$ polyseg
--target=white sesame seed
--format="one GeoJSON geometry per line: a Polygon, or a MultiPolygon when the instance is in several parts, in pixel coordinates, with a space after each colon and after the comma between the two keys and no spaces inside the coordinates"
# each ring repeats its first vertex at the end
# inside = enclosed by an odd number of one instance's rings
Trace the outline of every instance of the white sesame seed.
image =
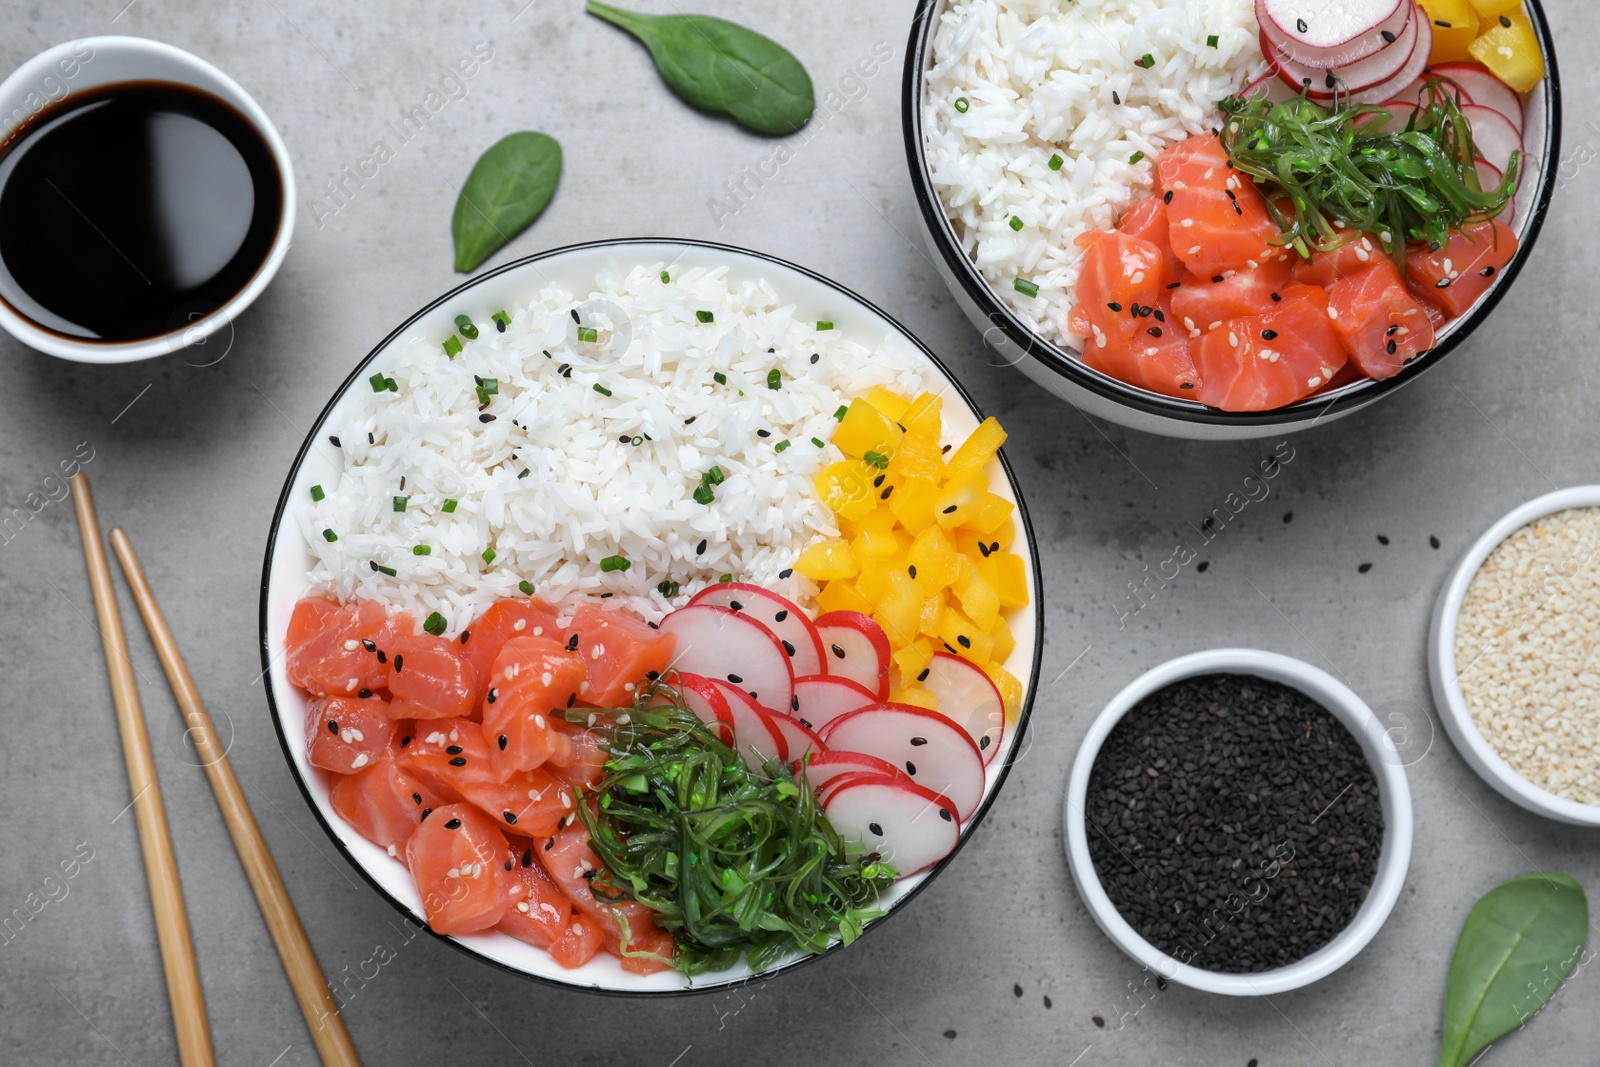
{"type": "Polygon", "coordinates": [[[1139,285],[1144,282],[1146,275],[1144,271],[1140,270],[1135,272],[1130,278],[1130,282],[1134,285],[1139,285]]]}
{"type": "Polygon", "coordinates": [[[1354,250],[1357,259],[1363,262],[1366,262],[1370,260],[1370,254],[1365,248],[1358,247],[1354,250]]]}
{"type": "Polygon", "coordinates": [[[1186,217],[1180,221],[1180,226],[1184,228],[1188,228],[1193,226],[1193,219],[1186,217]]]}
{"type": "Polygon", "coordinates": [[[347,728],[341,730],[339,736],[342,741],[347,744],[351,743],[353,739],[352,731],[347,728]]]}
{"type": "Polygon", "coordinates": [[[1190,248],[1188,254],[1193,255],[1198,255],[1201,251],[1201,245],[1195,245],[1190,248]]]}
{"type": "Polygon", "coordinates": [[[461,870],[458,868],[452,868],[447,871],[447,877],[452,878],[457,878],[461,877],[461,870]]]}
{"type": "Polygon", "coordinates": [[[353,651],[359,647],[360,647],[360,641],[353,639],[347,639],[344,643],[344,647],[346,651],[353,651]]]}
{"type": "Polygon", "coordinates": [[[359,688],[359,679],[355,677],[351,677],[347,682],[346,690],[352,692],[359,688]]]}
{"type": "Polygon", "coordinates": [[[386,850],[388,855],[392,858],[397,857],[397,848],[396,844],[392,843],[388,845],[386,850]]]}
{"type": "Polygon", "coordinates": [[[541,626],[536,626],[533,631],[533,636],[541,636],[545,629],[541,626]]]}
{"type": "Polygon", "coordinates": [[[1228,335],[1228,342],[1231,347],[1238,347],[1239,341],[1236,332],[1230,331],[1228,335]]]}
{"type": "Polygon", "coordinates": [[[542,729],[546,728],[546,721],[543,715],[535,714],[532,718],[537,729],[542,729]]]}
{"type": "Polygon", "coordinates": [[[546,671],[541,674],[541,683],[547,687],[553,684],[553,673],[546,671]]]}
{"type": "Polygon", "coordinates": [[[369,761],[369,756],[365,753],[359,753],[352,762],[352,769],[358,769],[367,765],[369,761]]]}
{"type": "Polygon", "coordinates": [[[526,620],[522,619],[517,619],[513,625],[513,630],[516,632],[520,632],[526,628],[527,624],[526,620]]]}
{"type": "Polygon", "coordinates": [[[525,914],[529,912],[529,904],[525,901],[520,901],[515,905],[518,911],[525,914]]]}
{"type": "Polygon", "coordinates": [[[1328,318],[1336,320],[1339,316],[1338,309],[1333,306],[1329,306],[1327,309],[1328,318]]]}
{"type": "Polygon", "coordinates": [[[1308,387],[1315,388],[1321,384],[1322,380],[1319,376],[1313,376],[1307,380],[1308,387]]]}
{"type": "Polygon", "coordinates": [[[452,728],[448,736],[450,741],[454,742],[460,740],[458,728],[452,728]]]}
{"type": "Polygon", "coordinates": [[[573,802],[570,793],[563,791],[561,794],[562,803],[564,808],[571,809],[573,806],[573,802]]]}

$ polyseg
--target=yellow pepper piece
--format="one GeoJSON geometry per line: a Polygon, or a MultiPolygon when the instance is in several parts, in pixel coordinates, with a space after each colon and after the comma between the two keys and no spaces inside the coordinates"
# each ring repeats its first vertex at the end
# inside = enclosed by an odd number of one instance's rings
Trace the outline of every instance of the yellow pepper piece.
{"type": "Polygon", "coordinates": [[[984,630],[958,610],[946,606],[941,619],[938,638],[958,655],[980,664],[988,661],[991,657],[994,641],[984,630]]]}
{"type": "Polygon", "coordinates": [[[958,576],[960,558],[953,541],[939,525],[932,525],[917,535],[906,556],[907,566],[915,571],[915,577],[925,596],[937,594],[952,584],[958,576]]]}
{"type": "Polygon", "coordinates": [[[882,594],[878,597],[873,617],[883,629],[892,648],[902,648],[917,638],[923,601],[915,582],[902,570],[895,570],[889,574],[882,594]]]}
{"type": "Polygon", "coordinates": [[[934,524],[936,504],[940,493],[938,485],[932,480],[914,476],[908,476],[899,480],[888,502],[888,509],[895,519],[910,533],[914,535],[934,524]]]}
{"type": "Polygon", "coordinates": [[[898,450],[888,468],[890,479],[898,482],[906,476],[916,476],[940,482],[946,477],[946,470],[937,437],[916,432],[907,432],[901,439],[898,450]]]}
{"type": "Polygon", "coordinates": [[[971,469],[961,477],[946,483],[935,504],[935,520],[941,527],[950,528],[963,525],[977,514],[988,488],[987,480],[980,469],[971,469]]]}
{"type": "Polygon", "coordinates": [[[891,657],[902,679],[908,686],[914,684],[928,665],[934,650],[931,642],[924,637],[919,637],[905,647],[893,653],[891,657]]]}
{"type": "Polygon", "coordinates": [[[980,665],[995,684],[1000,693],[1005,713],[1008,723],[1015,722],[1019,716],[1023,690],[1021,682],[1003,666],[991,662],[980,665]]]}
{"type": "Polygon", "coordinates": [[[1429,61],[1431,65],[1447,62],[1463,61],[1469,58],[1469,47],[1478,34],[1479,17],[1470,0],[1417,0],[1426,17],[1432,24],[1432,47],[1429,61]]]}
{"type": "Polygon", "coordinates": [[[819,606],[823,612],[848,611],[870,614],[873,604],[859,590],[854,583],[848,580],[835,580],[826,583],[816,597],[819,606]]]}
{"type": "Polygon", "coordinates": [[[896,518],[889,508],[880,503],[853,523],[853,529],[856,534],[875,533],[891,533],[896,525],[896,518]]]}
{"type": "Polygon", "coordinates": [[[924,598],[919,619],[919,633],[931,639],[936,639],[939,632],[946,603],[944,596],[940,593],[924,598]]]}
{"type": "Polygon", "coordinates": [[[1007,434],[995,418],[989,417],[983,421],[967,440],[950,454],[946,463],[947,475],[952,481],[968,471],[980,469],[994,457],[1007,438],[1007,434]]]}
{"type": "Polygon", "coordinates": [[[954,537],[958,548],[962,553],[975,559],[982,558],[988,554],[1008,549],[1015,542],[1015,524],[1007,520],[992,532],[981,534],[969,528],[959,528],[953,531],[954,537]],[[983,552],[983,548],[989,549],[988,553],[983,552]]]}
{"type": "Polygon", "coordinates": [[[903,397],[881,386],[873,386],[865,400],[890,420],[901,421],[911,402],[903,397]]]}
{"type": "Polygon", "coordinates": [[[998,528],[1009,520],[1015,506],[1009,501],[991,492],[986,492],[981,499],[976,510],[963,525],[984,534],[998,528]]]}
{"type": "Polygon", "coordinates": [[[863,476],[860,462],[842,461],[830,465],[816,474],[814,484],[819,497],[827,507],[843,519],[850,521],[858,520],[872,511],[879,499],[871,484],[871,479],[863,476]]]}
{"type": "Polygon", "coordinates": [[[1485,30],[1469,47],[1470,54],[1517,93],[1530,92],[1543,78],[1546,70],[1542,53],[1528,17],[1520,9],[1514,12],[1501,14],[1484,21],[1485,30]]]}
{"type": "Polygon", "coordinates": [[[977,569],[971,560],[963,554],[960,558],[958,577],[952,585],[952,590],[965,614],[992,635],[1000,618],[1000,602],[998,594],[977,569]]]}
{"type": "Polygon", "coordinates": [[[880,472],[887,468],[887,463],[898,451],[903,432],[894,420],[866,401],[857,399],[852,401],[833,434],[832,442],[848,456],[865,459],[878,457],[883,465],[873,464],[880,472]]]}
{"type": "Polygon", "coordinates": [[[1001,627],[991,634],[994,642],[991,654],[994,661],[1004,663],[1011,655],[1015,648],[1015,639],[1009,628],[1001,627]]]}
{"type": "Polygon", "coordinates": [[[937,443],[941,430],[942,398],[932,393],[923,393],[916,398],[897,420],[906,427],[907,432],[920,434],[930,437],[937,443]]]}
{"type": "Polygon", "coordinates": [[[1492,21],[1502,14],[1508,14],[1522,11],[1522,0],[1469,0],[1484,23],[1492,21]]]}
{"type": "Polygon", "coordinates": [[[891,691],[889,698],[890,703],[906,704],[934,711],[938,711],[936,695],[930,690],[920,687],[902,687],[891,691]]]}
{"type": "Polygon", "coordinates": [[[901,547],[895,533],[888,531],[868,530],[860,533],[851,540],[851,547],[858,560],[869,557],[888,558],[897,555],[901,547]]]}
{"type": "Polygon", "coordinates": [[[1007,552],[999,552],[973,561],[975,568],[994,589],[1003,607],[1019,607],[1028,604],[1026,565],[1020,556],[1007,552]]]}
{"type": "MultiPolygon", "coordinates": [[[[867,558],[859,561],[861,572],[856,584],[861,595],[872,605],[883,595],[890,575],[900,569],[898,564],[887,559],[879,558],[867,558]]],[[[871,614],[870,606],[864,613],[871,614]]]]}
{"type": "Polygon", "coordinates": [[[795,570],[806,577],[818,581],[853,578],[859,573],[859,566],[849,543],[841,539],[825,539],[814,544],[803,551],[794,566],[795,570]]]}

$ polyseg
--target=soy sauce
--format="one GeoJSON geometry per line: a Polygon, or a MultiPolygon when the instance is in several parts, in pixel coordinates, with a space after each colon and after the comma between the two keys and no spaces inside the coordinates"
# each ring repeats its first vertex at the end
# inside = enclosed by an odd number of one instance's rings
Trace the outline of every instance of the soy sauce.
{"type": "Polygon", "coordinates": [[[41,327],[69,337],[114,342],[141,340],[184,329],[221,307],[242,290],[265,263],[283,213],[284,185],[268,145],[248,119],[220,98],[188,87],[164,82],[128,82],[74,93],[30,119],[0,147],[0,299],[41,327]]]}

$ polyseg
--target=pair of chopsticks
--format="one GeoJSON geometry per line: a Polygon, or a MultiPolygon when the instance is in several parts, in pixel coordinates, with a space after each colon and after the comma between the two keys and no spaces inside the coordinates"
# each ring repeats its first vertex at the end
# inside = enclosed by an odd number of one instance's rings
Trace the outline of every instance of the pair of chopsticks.
{"type": "MultiPolygon", "coordinates": [[[[212,1041],[176,862],[108,564],[86,477],[79,471],[71,481],[128,774],[182,1067],[208,1067],[214,1063],[212,1041]]],[[[124,531],[113,528],[109,536],[195,745],[223,816],[323,1063],[332,1067],[360,1067],[360,1062],[291,900],[168,627],[124,531]]]]}

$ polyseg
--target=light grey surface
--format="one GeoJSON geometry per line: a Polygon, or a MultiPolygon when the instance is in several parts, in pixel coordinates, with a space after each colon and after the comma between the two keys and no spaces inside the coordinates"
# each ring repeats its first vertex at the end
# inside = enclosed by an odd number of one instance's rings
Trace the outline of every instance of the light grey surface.
{"type": "MultiPolygon", "coordinates": [[[[698,4],[767,29],[801,56],[823,95],[881,40],[894,50],[890,67],[840,90],[838,113],[786,142],[764,141],[687,110],[666,94],[640,48],[564,0],[495,3],[263,0],[222,3],[9,3],[0,14],[0,70],[60,40],[113,31],[153,36],[192,50],[228,70],[276,119],[293,152],[304,199],[386,139],[395,157],[320,229],[303,207],[295,247],[275,284],[239,322],[227,356],[97,369],[61,363],[0,340],[0,503],[17,508],[84,442],[103,523],[127,527],[215,716],[233,730],[231,756],[330,977],[351,980],[347,1020],[367,1063],[700,1064],[1219,1064],[1432,1064],[1444,981],[1456,931],[1473,898],[1505,877],[1554,868],[1600,886],[1595,836],[1521,813],[1470,774],[1430,715],[1424,658],[1428,611],[1453,559],[1500,513],[1548,489],[1597,480],[1592,331],[1600,168],[1585,166],[1600,138],[1586,107],[1600,89],[1600,27],[1576,0],[1550,4],[1570,101],[1564,187],[1536,251],[1497,315],[1439,369],[1370,410],[1299,437],[1269,496],[1225,524],[1192,565],[1122,627],[1113,601],[1176,547],[1279,444],[1182,444],[1093,424],[1005,368],[989,367],[922,250],[899,141],[899,78],[910,3],[698,4]],[[823,272],[884,306],[932,346],[1012,434],[1008,452],[1025,489],[1044,558],[1047,644],[1033,743],[974,842],[911,907],[850,951],[738,996],[637,1004],[548,989],[495,971],[421,935],[408,941],[394,911],[336,854],[291,781],[257,685],[257,590],[266,532],[283,476],[308,424],[355,361],[412,311],[453,285],[448,221],[457,186],[481,149],[515,128],[552,133],[566,148],[564,183],[543,220],[490,263],[577,240],[645,235],[702,237],[761,249],[823,272]],[[1059,798],[1076,744],[1094,713],[1137,672],[1180,653],[1230,643],[1295,654],[1342,677],[1380,711],[1410,715],[1417,839],[1408,889],[1377,942],[1341,973],[1305,991],[1264,1001],[1129,990],[1141,973],[1093,925],[1072,890],[1060,849],[1059,798]],[[403,147],[385,127],[485,39],[495,56],[403,147]],[[783,145],[793,155],[734,212],[709,203],[783,145]]],[[[133,819],[70,501],[59,501],[0,544],[0,639],[8,816],[0,829],[0,910],[44,906],[0,947],[0,1062],[171,1064],[174,1046],[133,819]],[[94,857],[65,882],[58,873],[82,842],[94,857]]],[[[203,777],[182,748],[181,728],[146,637],[123,598],[222,1064],[284,1067],[318,1062],[203,777]]],[[[1592,975],[1584,969],[1540,1018],[1481,1062],[1588,1062],[1600,1033],[1592,975]]]]}

